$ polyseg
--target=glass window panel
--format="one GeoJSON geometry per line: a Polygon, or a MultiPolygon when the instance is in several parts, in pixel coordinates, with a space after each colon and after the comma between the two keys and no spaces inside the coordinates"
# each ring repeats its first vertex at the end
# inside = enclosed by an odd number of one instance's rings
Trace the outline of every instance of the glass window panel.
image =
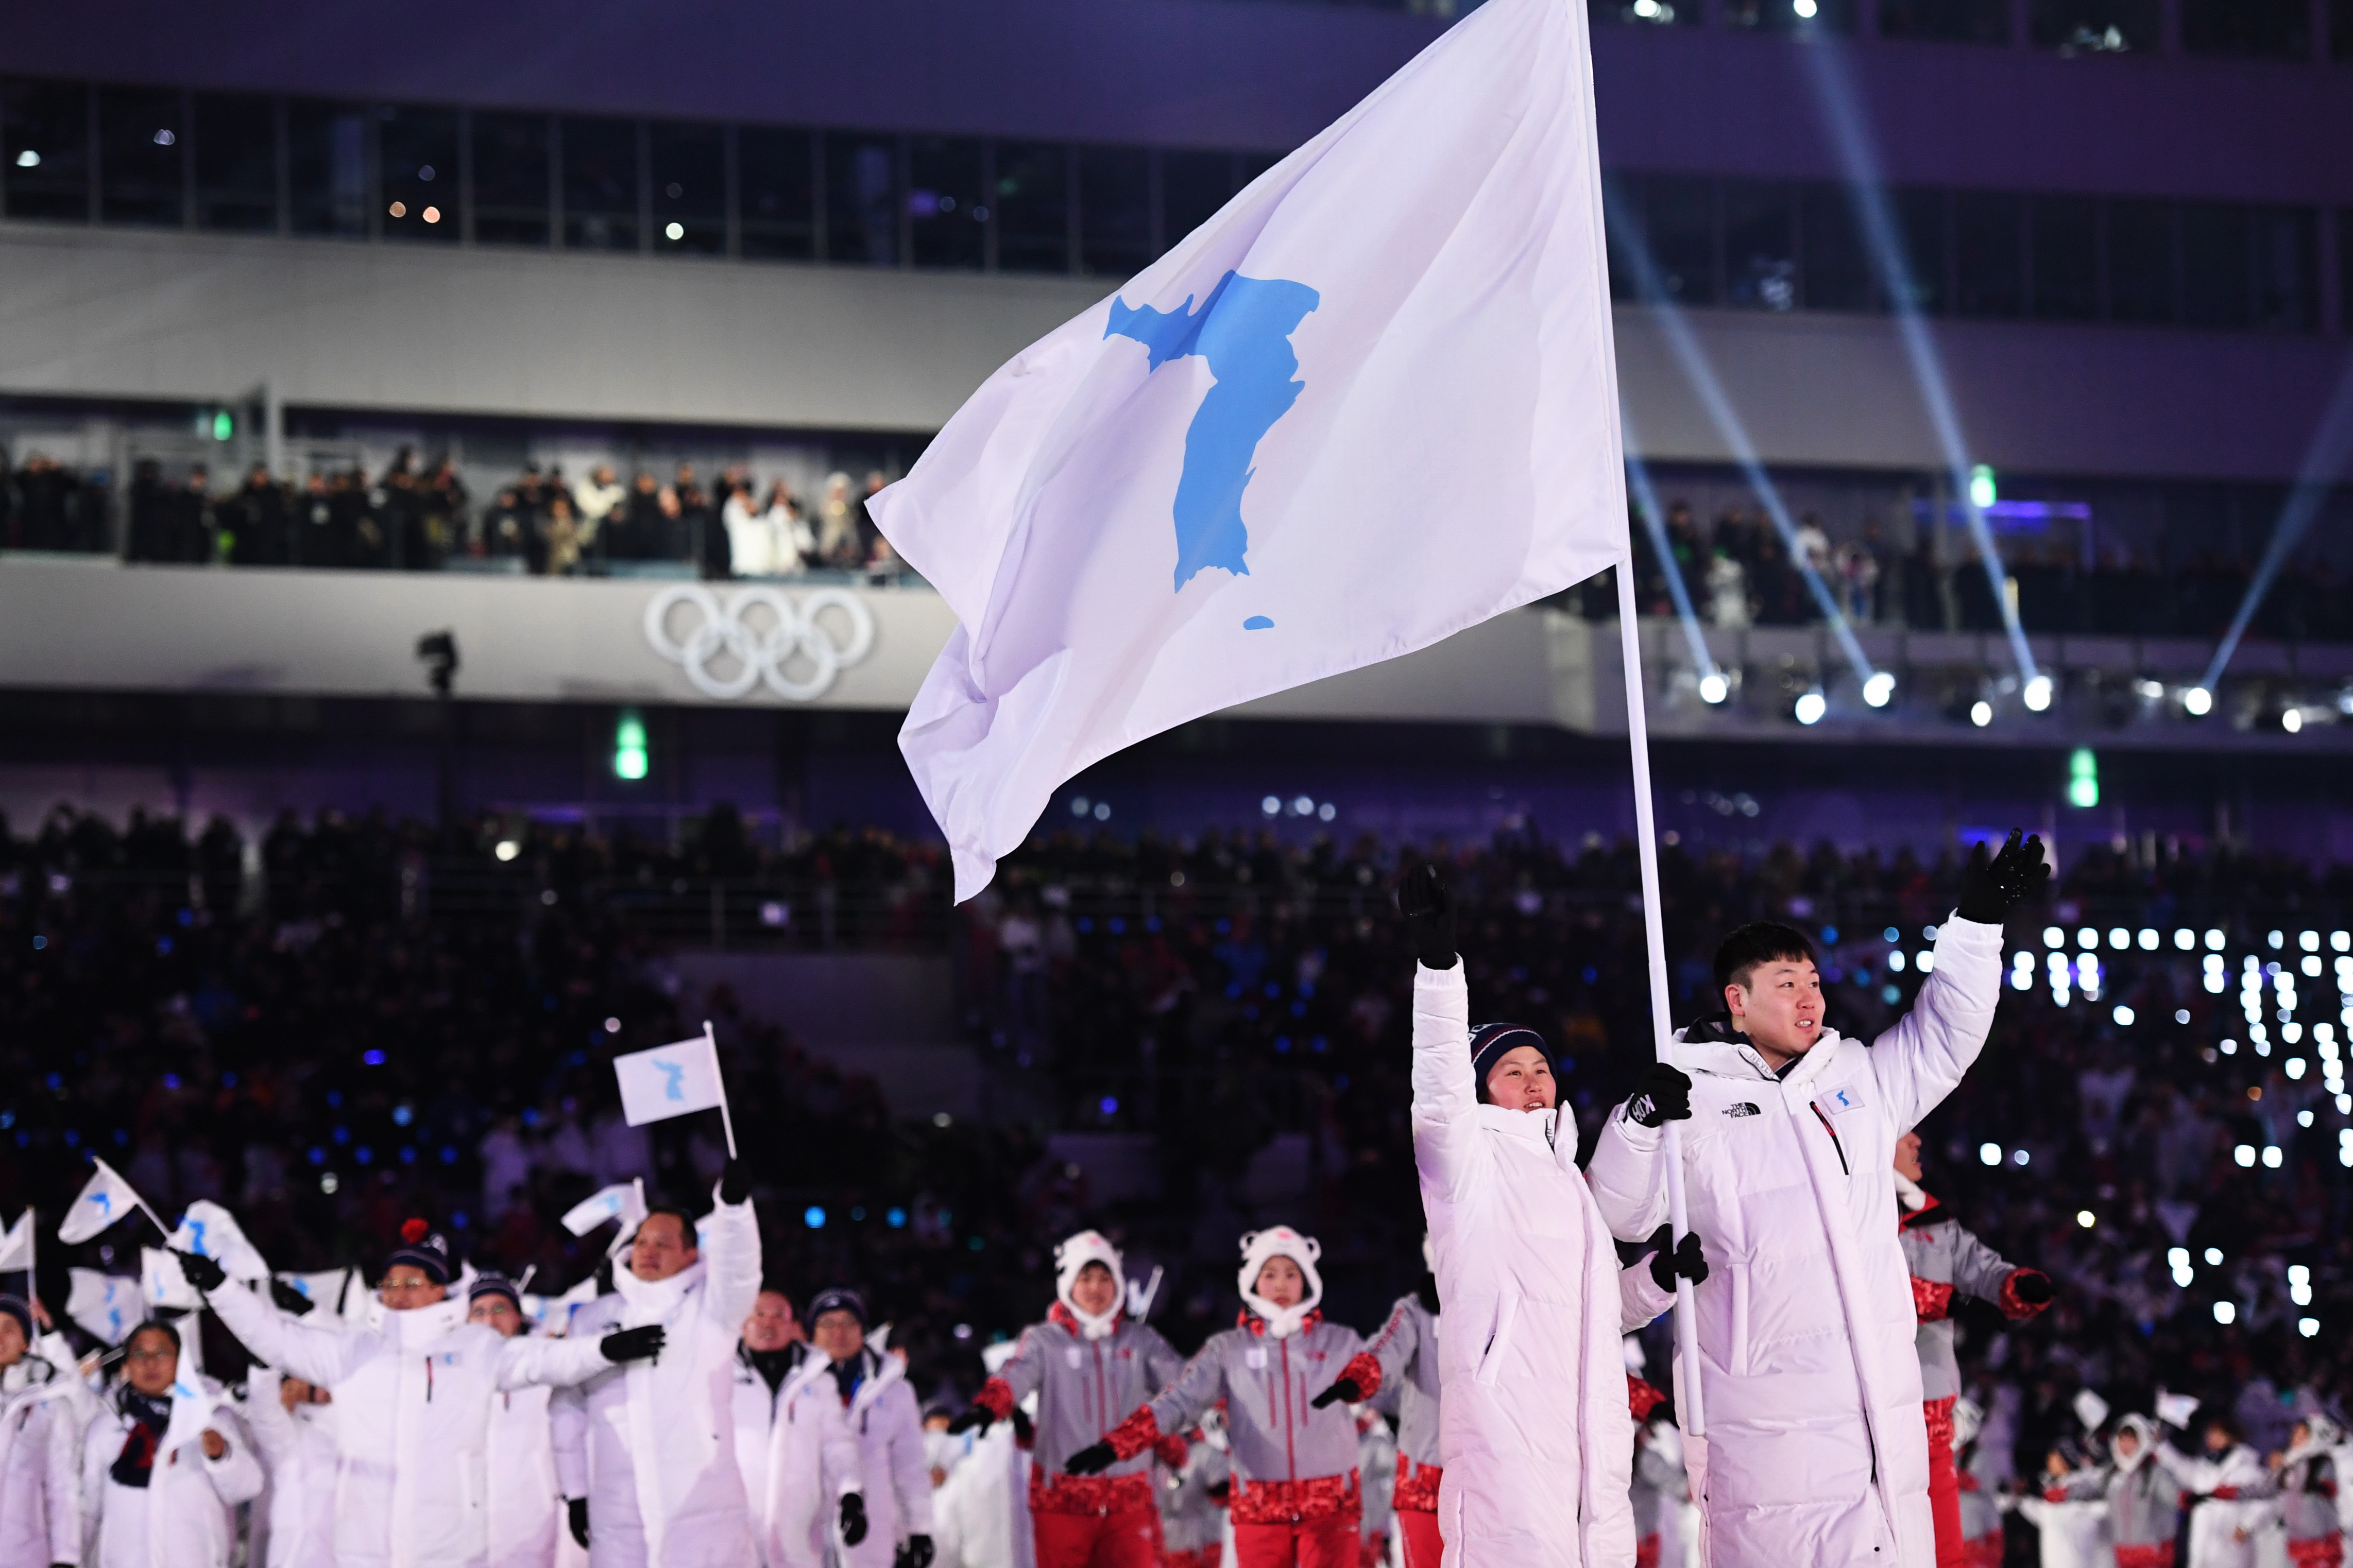
{"type": "Polygon", "coordinates": [[[2161,0],[2031,0],[2030,34],[2035,47],[2055,50],[2064,55],[2157,51],[2161,42],[2161,0]]]}
{"type": "Polygon", "coordinates": [[[1879,26],[1882,37],[1935,41],[2007,45],[2010,40],[2010,0],[1880,0],[1879,26]]]}
{"type": "Polygon", "coordinates": [[[2025,313],[2022,199],[2014,195],[1968,191],[1955,195],[1954,226],[1957,271],[1956,312],[1965,316],[2014,317],[2025,313]]]}
{"type": "Polygon", "coordinates": [[[1640,232],[1646,241],[1664,294],[1675,303],[1687,306],[1715,305],[1719,297],[1716,258],[1715,181],[1701,177],[1654,175],[1641,180],[1640,232]]]}
{"type": "Polygon", "coordinates": [[[1891,192],[1891,204],[1903,248],[1911,308],[1925,314],[1943,314],[1951,308],[1950,256],[1951,204],[1949,192],[1912,188],[1891,192]]]}
{"type": "Polygon", "coordinates": [[[997,238],[997,266],[1002,271],[1069,272],[1070,265],[1069,152],[1060,144],[1002,142],[996,148],[994,210],[997,238]]]}
{"type": "Polygon", "coordinates": [[[459,237],[459,119],[454,109],[385,106],[378,109],[379,152],[382,172],[382,234],[388,239],[454,244],[459,237]]]}
{"type": "Polygon", "coordinates": [[[1151,258],[1150,154],[1141,148],[1082,147],[1078,153],[1082,268],[1089,274],[1124,278],[1141,269],[1151,258]]]}
{"type": "Polygon", "coordinates": [[[1796,304],[1796,270],[1794,199],[1790,186],[1728,179],[1722,184],[1725,303],[1737,308],[1788,310],[1796,304]]]}
{"type": "Polygon", "coordinates": [[[2254,325],[2261,330],[2303,333],[2319,330],[2317,219],[2312,208],[2255,208],[2251,215],[2254,249],[2254,325]]]}
{"type": "Polygon", "coordinates": [[[1843,186],[1810,184],[1800,190],[1803,303],[1810,310],[1865,310],[1873,308],[1877,295],[1871,261],[1850,194],[1843,186]]]}
{"type": "Polygon", "coordinates": [[[195,221],[200,228],[237,231],[275,230],[278,221],[278,177],[275,104],[261,95],[198,92],[193,98],[195,221]]]}
{"type": "Polygon", "coordinates": [[[2252,300],[2250,216],[2243,206],[2218,204],[2186,204],[2182,209],[2183,319],[2189,325],[2228,329],[2246,327],[2250,322],[2252,300]]]}
{"type": "Polygon", "coordinates": [[[2181,44],[2186,52],[2200,55],[2289,58],[2307,58],[2311,53],[2310,19],[2306,0],[2181,0],[2181,44]]]}
{"type": "Polygon", "coordinates": [[[183,188],[185,150],[181,97],[177,89],[140,87],[101,87],[97,89],[100,152],[100,216],[103,222],[177,226],[185,221],[183,188]]]}
{"type": "MultiPolygon", "coordinates": [[[[1724,0],[1724,23],[1728,26],[1787,33],[1822,31],[1850,36],[1855,29],[1857,0],[1724,0]]],[[[1698,0],[1682,0],[1697,21],[1698,0]]]]}
{"type": "Polygon", "coordinates": [[[88,90],[82,84],[17,80],[0,84],[0,150],[5,151],[5,188],[7,216],[86,221],[90,218],[88,90]]]}
{"type": "Polygon", "coordinates": [[[2109,318],[2129,323],[2165,324],[2179,319],[2176,283],[2174,210],[2162,202],[2118,200],[2106,203],[2109,318]]]}
{"type": "Polygon", "coordinates": [[[1172,246],[1206,222],[1236,193],[1236,161],[1229,153],[1166,152],[1161,156],[1164,245],[1172,246]]]}
{"type": "Polygon", "coordinates": [[[921,136],[910,139],[907,207],[910,222],[910,258],[914,266],[978,269],[984,263],[987,206],[983,182],[983,143],[977,139],[921,136]]]}
{"type": "Polygon", "coordinates": [[[816,254],[816,192],[814,136],[809,131],[787,128],[746,126],[738,131],[738,173],[743,255],[761,258],[813,259],[816,254]]]}
{"type": "Polygon", "coordinates": [[[897,142],[891,135],[829,132],[824,137],[825,159],[826,245],[828,260],[890,266],[899,264],[901,208],[897,142]]]}
{"type": "Polygon", "coordinates": [[[472,116],[474,238],[484,244],[544,247],[550,243],[551,121],[545,114],[479,111],[472,116]]]}
{"type": "Polygon", "coordinates": [[[559,144],[563,195],[563,244],[569,248],[627,251],[639,249],[638,127],[631,120],[565,117],[560,121],[559,144]]]}
{"type": "Polygon", "coordinates": [[[2096,320],[2099,306],[2096,205],[2090,197],[2037,196],[2029,205],[2030,242],[2032,284],[2032,314],[2048,319],[2081,321],[2096,320]]]}
{"type": "Polygon", "coordinates": [[[723,135],[719,126],[656,122],[649,127],[649,157],[653,219],[653,247],[657,254],[719,255],[726,249],[723,135]]]}
{"type": "Polygon", "coordinates": [[[299,100],[287,104],[290,223],[296,234],[357,236],[368,232],[367,126],[363,110],[353,105],[299,100]]]}

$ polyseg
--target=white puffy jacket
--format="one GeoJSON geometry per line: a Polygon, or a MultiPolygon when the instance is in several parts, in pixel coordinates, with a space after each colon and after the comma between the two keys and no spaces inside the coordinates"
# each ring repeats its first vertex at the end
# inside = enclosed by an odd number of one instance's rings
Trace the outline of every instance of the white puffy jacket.
{"type": "Polygon", "coordinates": [[[752,1203],[716,1205],[697,1262],[665,1280],[642,1281],[619,1267],[614,1290],[575,1312],[568,1333],[592,1342],[615,1330],[659,1323],[667,1331],[661,1355],[602,1373],[551,1399],[557,1478],[565,1498],[587,1498],[593,1568],[740,1568],[754,1558],[751,1514],[733,1450],[733,1398],[736,1348],[761,1285],[761,1243],[752,1203]]]}
{"type": "MultiPolygon", "coordinates": [[[[831,1374],[829,1359],[812,1352],[786,1378],[776,1392],[760,1487],[754,1495],[754,1512],[765,1523],[755,1558],[747,1556],[737,1563],[757,1562],[765,1568],[831,1568],[844,1560],[839,1532],[839,1498],[855,1491],[868,1499],[869,1541],[874,1538],[873,1496],[866,1486],[861,1448],[831,1374]]],[[[592,1549],[597,1537],[592,1511],[592,1549]]]]}
{"type": "Polygon", "coordinates": [[[199,1385],[220,1404],[208,1426],[227,1442],[221,1458],[207,1458],[199,1442],[192,1441],[155,1458],[147,1487],[126,1487],[112,1479],[111,1469],[133,1427],[115,1402],[108,1401],[90,1420],[81,1444],[81,1488],[90,1548],[80,1558],[89,1568],[227,1568],[237,1533],[233,1510],[259,1494],[264,1476],[244,1427],[229,1414],[217,1384],[198,1378],[199,1385]]]}
{"type": "Polygon", "coordinates": [[[488,1562],[488,1446],[491,1405],[501,1392],[538,1384],[571,1384],[608,1366],[595,1335],[562,1340],[526,1336],[504,1339],[488,1326],[468,1323],[463,1300],[406,1311],[377,1310],[369,1324],[317,1326],[284,1315],[245,1287],[232,1283],[208,1294],[208,1304],[257,1359],[331,1390],[339,1440],[334,1540],[337,1568],[475,1568],[488,1562]]]}
{"type": "Polygon", "coordinates": [[[78,1378],[70,1361],[61,1367],[30,1353],[0,1376],[0,1568],[42,1568],[80,1562],[79,1438],[85,1408],[78,1378]]]}
{"type": "Polygon", "coordinates": [[[267,1511],[260,1534],[266,1537],[266,1568],[336,1568],[333,1542],[339,1452],[335,1436],[336,1405],[306,1404],[289,1413],[281,1402],[282,1373],[258,1364],[248,1372],[245,1414],[267,1473],[267,1511]]]}
{"type": "MultiPolygon", "coordinates": [[[[2000,996],[2001,928],[1954,917],[1938,931],[1933,970],[1907,1016],[1870,1044],[1829,1031],[1778,1078],[1746,1041],[1677,1039],[1667,1058],[1693,1077],[1693,1117],[1681,1124],[1689,1224],[1702,1238],[1712,1273],[1695,1293],[1705,1437],[1686,1446],[1713,1568],[1784,1568],[1788,1564],[1931,1568],[1935,1559],[1915,1303],[1899,1237],[1892,1166],[1895,1142],[1952,1091],[1982,1047],[2000,996]]],[[[1609,1117],[1588,1171],[1594,1194],[1617,1237],[1645,1238],[1667,1217],[1662,1131],[1629,1121],[1622,1105],[1609,1117]]]]}
{"type": "Polygon", "coordinates": [[[1577,1167],[1575,1123],[1556,1112],[1514,1111],[1478,1100],[1472,1055],[1464,963],[1441,972],[1418,966],[1414,995],[1412,1127],[1416,1158],[1445,1327],[1438,1344],[1442,1468],[1438,1512],[1448,1568],[1613,1568],[1633,1562],[1635,1543],[1629,1490],[1633,1443],[1620,1331],[1650,1321],[1671,1301],[1641,1265],[1621,1271],[1601,1214],[1577,1167]]]}
{"type": "Polygon", "coordinates": [[[913,1535],[931,1536],[934,1527],[932,1492],[920,1406],[899,1358],[867,1348],[860,1352],[864,1363],[862,1378],[844,1414],[860,1447],[869,1532],[858,1547],[846,1549],[842,1560],[851,1568],[891,1568],[898,1547],[913,1535]]]}
{"type": "Polygon", "coordinates": [[[490,1568],[554,1568],[565,1508],[556,1484],[550,1412],[551,1388],[530,1386],[500,1393],[491,1405],[488,1451],[490,1568]]]}
{"type": "Polygon", "coordinates": [[[2277,1515],[2276,1480],[2252,1447],[2239,1443],[2218,1458],[2188,1457],[2163,1444],[2152,1450],[2157,1462],[2189,1493],[2205,1500],[2193,1504],[2189,1519],[2188,1568],[2253,1568],[2258,1562],[2256,1538],[2277,1515]]]}

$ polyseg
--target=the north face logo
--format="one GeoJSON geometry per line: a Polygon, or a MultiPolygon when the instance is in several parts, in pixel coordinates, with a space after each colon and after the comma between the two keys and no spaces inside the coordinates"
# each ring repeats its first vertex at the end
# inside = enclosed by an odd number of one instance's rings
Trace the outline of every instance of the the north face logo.
{"type": "Polygon", "coordinates": [[[1759,1108],[1754,1103],[1743,1101],[1735,1103],[1725,1110],[1724,1114],[1729,1117],[1747,1117],[1759,1115],[1759,1108]]]}

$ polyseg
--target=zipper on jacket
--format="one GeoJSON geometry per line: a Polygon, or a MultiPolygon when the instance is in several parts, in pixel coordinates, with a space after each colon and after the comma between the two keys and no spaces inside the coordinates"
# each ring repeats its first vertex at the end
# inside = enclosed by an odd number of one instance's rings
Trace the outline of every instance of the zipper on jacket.
{"type": "Polygon", "coordinates": [[[1817,1117],[1831,1138],[1841,1163],[1842,1172],[1851,1178],[1852,1172],[1843,1152],[1842,1143],[1830,1120],[1817,1102],[1810,1100],[1809,1107],[1817,1117]]]}
{"type": "Polygon", "coordinates": [[[1288,1479],[1295,1486],[1297,1480],[1295,1453],[1295,1424],[1291,1377],[1288,1362],[1288,1336],[1278,1342],[1282,1363],[1282,1376],[1283,1390],[1283,1415],[1288,1479]]]}
{"type": "Polygon", "coordinates": [[[1103,1432],[1107,1435],[1110,1428],[1108,1424],[1109,1409],[1108,1392],[1103,1365],[1101,1341],[1092,1343],[1094,1364],[1099,1422],[1103,1424],[1103,1432]]]}
{"type": "Polygon", "coordinates": [[[433,1399],[434,1381],[432,1357],[428,1354],[424,1358],[426,1377],[426,1402],[429,1404],[433,1399]]]}

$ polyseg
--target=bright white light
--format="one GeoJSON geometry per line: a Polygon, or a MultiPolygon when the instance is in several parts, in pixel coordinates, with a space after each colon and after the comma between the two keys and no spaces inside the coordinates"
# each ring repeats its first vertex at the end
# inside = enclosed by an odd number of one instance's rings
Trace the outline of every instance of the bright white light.
{"type": "Polygon", "coordinates": [[[1888,671],[1877,671],[1868,678],[1863,684],[1862,694],[1866,704],[1874,709],[1883,708],[1891,700],[1895,684],[1894,677],[1888,671]]]}
{"type": "Polygon", "coordinates": [[[512,839],[502,839],[496,845],[494,853],[501,862],[509,862],[516,858],[520,851],[520,843],[512,839]]]}
{"type": "Polygon", "coordinates": [[[1313,813],[1315,804],[1310,796],[1303,795],[1295,798],[1292,803],[1291,809],[1293,815],[1303,816],[1308,816],[1313,813]]]}
{"type": "Polygon", "coordinates": [[[1701,678],[1698,683],[1698,691],[1704,701],[1711,705],[1719,705],[1728,699],[1729,682],[1721,672],[1711,671],[1701,678]]]}
{"type": "Polygon", "coordinates": [[[2284,710],[2281,720],[2282,729],[2290,735],[2300,732],[2304,722],[2300,709],[2290,708],[2284,710]]]}
{"type": "Polygon", "coordinates": [[[2204,1260],[2209,1266],[2219,1267],[2223,1261],[2223,1255],[2220,1247],[2209,1247],[2204,1250],[2204,1260]]]}
{"type": "Polygon", "coordinates": [[[2080,1227],[2087,1229],[2094,1228],[2096,1223],[2095,1217],[2091,1210],[2079,1210],[2076,1215],[2076,1221],[2080,1227]]]}
{"type": "Polygon", "coordinates": [[[1809,690],[1799,697],[1794,707],[1794,716],[1800,724],[1810,726],[1820,721],[1825,716],[1827,706],[1825,697],[1819,690],[1809,690]]]}
{"type": "Polygon", "coordinates": [[[2038,674],[2028,680],[2023,688],[2022,700],[2031,711],[2042,712],[2050,707],[2052,696],[2052,682],[2048,676],[2038,674]]]}
{"type": "Polygon", "coordinates": [[[2274,930],[2267,932],[2267,941],[2269,947],[2274,950],[2280,950],[2284,944],[2284,933],[2280,931],[2274,930]]]}
{"type": "Polygon", "coordinates": [[[2262,1162],[2266,1169],[2277,1169],[2281,1167],[2284,1158],[2283,1152],[2277,1145],[2267,1145],[2262,1152],[2262,1162]]]}
{"type": "Polygon", "coordinates": [[[2238,1047],[2237,1041],[2232,1038],[2225,1038],[2220,1042],[2221,1054],[2227,1056],[2235,1055],[2238,1047]]]}
{"type": "Polygon", "coordinates": [[[2178,950],[2185,952],[2192,951],[2195,946],[2195,937],[2193,932],[2187,929],[2178,929],[2174,934],[2174,942],[2178,950]]]}
{"type": "Polygon", "coordinates": [[[666,226],[664,232],[666,237],[674,242],[683,239],[685,233],[684,225],[672,220],[666,226]]]}
{"type": "Polygon", "coordinates": [[[1262,798],[1261,805],[1262,814],[1269,816],[1278,816],[1282,809],[1282,802],[1278,797],[1271,795],[1262,798]]]}
{"type": "Polygon", "coordinates": [[[2012,971],[2011,979],[2013,989],[2023,992],[2031,989],[2034,983],[2031,972],[2023,968],[2012,971]]]}
{"type": "Polygon", "coordinates": [[[1994,715],[1990,703],[1981,699],[1973,704],[1969,711],[1969,717],[1973,725],[1979,728],[1989,727],[1994,715]]]}
{"type": "Polygon", "coordinates": [[[2169,1249],[2168,1255],[2168,1267],[2178,1269],[2190,1268],[2190,1255],[2186,1247],[2177,1247],[2169,1249]]]}
{"type": "Polygon", "coordinates": [[[1922,952],[1914,959],[1914,965],[1916,971],[1922,973],[1933,973],[1935,966],[1935,955],[1933,952],[1922,952]]]}
{"type": "Polygon", "coordinates": [[[1336,818],[1336,805],[1332,803],[1324,803],[1318,806],[1317,815],[1319,820],[1329,823],[1336,818]]]}
{"type": "MultiPolygon", "coordinates": [[[[2003,1156],[2003,1150],[1998,1143],[1988,1142],[1981,1144],[1978,1153],[1982,1164],[1989,1167],[2000,1165],[2003,1156]]],[[[2353,1151],[2353,1142],[2348,1142],[2348,1149],[2353,1151]]],[[[2348,1163],[2353,1163],[2353,1156],[2348,1156],[2348,1163]]]]}
{"type": "Polygon", "coordinates": [[[2208,973],[2221,974],[2225,968],[2225,963],[2221,955],[2209,953],[2203,960],[2202,967],[2208,973]]]}
{"type": "Polygon", "coordinates": [[[2193,717],[2203,717],[2211,711],[2212,705],[2211,692],[2201,687],[2191,687],[2182,693],[2182,702],[2185,711],[2193,717]]]}
{"type": "Polygon", "coordinates": [[[153,145],[167,147],[174,145],[176,142],[175,132],[167,128],[161,128],[154,132],[151,139],[153,145]]]}
{"type": "Polygon", "coordinates": [[[42,160],[37,152],[28,148],[19,152],[16,160],[16,165],[20,168],[30,169],[38,167],[42,160]]]}
{"type": "Polygon", "coordinates": [[[2046,946],[2052,948],[2063,947],[2065,943],[2065,934],[2063,929],[2055,926],[2044,928],[2043,940],[2046,946]]]}
{"type": "Polygon", "coordinates": [[[2301,950],[2306,952],[2316,952],[2319,945],[2319,936],[2316,931],[2306,931],[2298,934],[2298,944],[2301,950]]]}
{"type": "Polygon", "coordinates": [[[2011,1163],[2018,1167],[2025,1167],[2030,1163],[2030,1152],[2021,1146],[2012,1151],[2010,1155],[2011,1163]]]}
{"type": "Polygon", "coordinates": [[[1792,8],[1794,15],[1801,20],[1811,20],[1816,16],[1818,8],[1817,0],[1793,0],[1792,8]]]}
{"type": "Polygon", "coordinates": [[[2131,932],[2126,928],[2112,928],[2108,934],[2109,946],[2112,950],[2120,951],[2126,950],[2131,945],[2132,938],[2131,932]]]}
{"type": "Polygon", "coordinates": [[[2220,929],[2210,929],[2205,933],[2206,945],[2211,950],[2219,952],[2225,946],[2225,935],[2220,929]]]}
{"type": "Polygon", "coordinates": [[[2077,943],[2079,947],[2087,950],[2094,949],[2098,946],[2099,935],[2096,930],[2087,927],[2079,929],[2077,935],[2077,943]]]}
{"type": "Polygon", "coordinates": [[[1903,973],[1907,963],[1906,955],[1900,951],[1891,951],[1887,955],[1886,963],[1890,971],[1896,973],[1903,973]]]}
{"type": "Polygon", "coordinates": [[[1637,16],[1646,20],[1655,19],[1659,14],[1660,8],[1659,0],[1635,0],[1632,9],[1637,16]]]}
{"type": "Polygon", "coordinates": [[[2235,1163],[2242,1168],[2253,1168],[2255,1163],[2256,1152],[2253,1145],[2240,1144],[2235,1147],[2233,1153],[2235,1163]]]}
{"type": "Polygon", "coordinates": [[[2320,1329],[2320,1322],[2316,1317],[2301,1317],[2298,1321],[2298,1331],[2302,1337],[2312,1338],[2316,1336],[2320,1329]]]}
{"type": "Polygon", "coordinates": [[[2332,951],[2341,953],[2348,952],[2349,944],[2353,944],[2353,934],[2342,930],[2330,933],[2330,946],[2332,951]]]}
{"type": "Polygon", "coordinates": [[[2177,1009],[2174,1016],[2174,1020],[2177,1025],[2188,1025],[2190,1021],[2190,1015],[2187,1009],[2177,1009]]]}
{"type": "Polygon", "coordinates": [[[2194,1270],[2185,1264],[2175,1268],[2172,1271],[2172,1278],[2177,1287],[2186,1289],[2194,1282],[2194,1270]]]}
{"type": "Polygon", "coordinates": [[[2159,943],[2159,936],[2158,931],[2152,929],[2142,929],[2137,935],[2137,945],[2144,951],[2153,952],[2158,950],[2159,943]]]}
{"type": "Polygon", "coordinates": [[[2292,1287],[2308,1285],[2310,1280],[2310,1270],[2307,1265],[2298,1263],[2289,1265],[2286,1270],[2286,1278],[2292,1287]]]}
{"type": "Polygon", "coordinates": [[[2136,1015],[2131,1007],[2120,1005],[2114,1009],[2112,1016],[2115,1023],[2121,1026],[2129,1026],[2135,1022],[2136,1015]]]}
{"type": "Polygon", "coordinates": [[[2232,1324],[2235,1319],[2235,1306],[2231,1300],[2216,1301],[2213,1307],[2213,1318],[2218,1324],[2227,1326],[2232,1324]]]}

